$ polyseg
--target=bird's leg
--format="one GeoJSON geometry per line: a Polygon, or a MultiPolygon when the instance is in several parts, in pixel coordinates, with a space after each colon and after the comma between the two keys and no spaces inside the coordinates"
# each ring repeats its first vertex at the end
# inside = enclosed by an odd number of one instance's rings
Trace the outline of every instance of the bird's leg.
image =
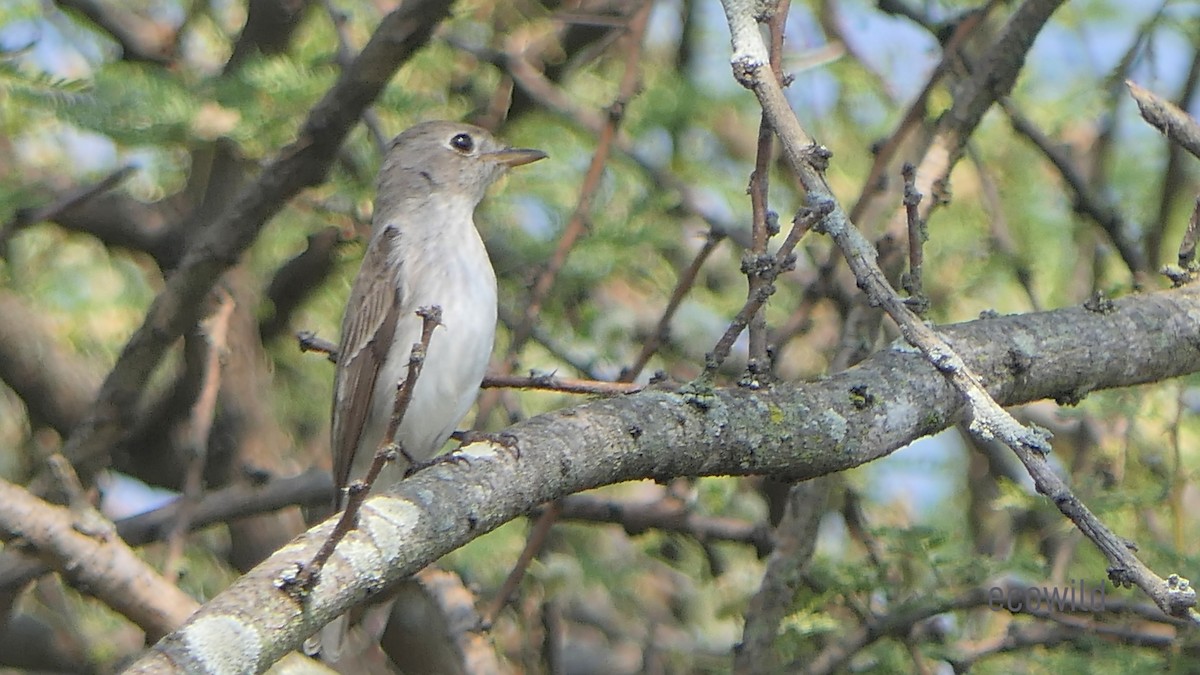
{"type": "Polygon", "coordinates": [[[435,457],[429,460],[422,462],[410,462],[404,473],[404,478],[408,478],[414,474],[439,464],[448,463],[460,463],[469,464],[469,458],[458,453],[457,448],[447,453],[435,457]]]}

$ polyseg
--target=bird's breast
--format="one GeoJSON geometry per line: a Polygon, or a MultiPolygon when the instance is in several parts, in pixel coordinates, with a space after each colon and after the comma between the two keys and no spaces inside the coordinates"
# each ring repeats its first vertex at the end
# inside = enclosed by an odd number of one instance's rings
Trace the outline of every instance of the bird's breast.
{"type": "Polygon", "coordinates": [[[415,313],[418,309],[435,305],[441,308],[441,324],[433,331],[409,409],[398,433],[407,450],[417,458],[427,458],[439,448],[472,405],[487,367],[494,341],[497,307],[496,280],[484,246],[472,226],[470,236],[448,245],[426,245],[419,256],[403,260],[400,266],[400,310],[392,349],[381,374],[378,394],[387,400],[388,387],[407,376],[407,363],[412,344],[419,341],[422,321],[415,313]]]}

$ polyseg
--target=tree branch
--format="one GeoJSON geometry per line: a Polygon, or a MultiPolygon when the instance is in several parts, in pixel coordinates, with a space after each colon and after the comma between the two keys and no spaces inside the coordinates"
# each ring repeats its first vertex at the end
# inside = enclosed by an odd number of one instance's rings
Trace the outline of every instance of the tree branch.
{"type": "Polygon", "coordinates": [[[100,374],[99,369],[62,345],[43,317],[18,296],[0,289],[0,338],[0,379],[17,393],[25,404],[32,419],[46,424],[64,435],[84,418],[99,386],[100,374]]]}
{"type": "Polygon", "coordinates": [[[1174,142],[1178,144],[1194,156],[1200,159],[1200,124],[1178,106],[1131,81],[1125,81],[1131,95],[1136,101],[1143,118],[1174,142]]]}
{"type": "MultiPolygon", "coordinates": [[[[1136,547],[1112,533],[1072,492],[1044,458],[1051,449],[1044,429],[1026,428],[1011,417],[985,387],[981,377],[947,339],[918,319],[892,289],[878,264],[876,253],[836,202],[823,174],[830,152],[813,143],[791,109],[776,78],[756,56],[766,50],[756,26],[747,30],[745,17],[737,19],[736,12],[748,11],[744,0],[724,0],[733,37],[734,55],[731,63],[735,78],[754,93],[782,141],[785,158],[807,191],[809,203],[834,205],[823,225],[845,257],[857,283],[873,305],[881,307],[896,322],[906,342],[920,350],[932,366],[957,390],[967,406],[968,430],[982,440],[997,439],[1009,446],[1030,474],[1039,493],[1047,496],[1097,547],[1109,561],[1108,576],[1116,586],[1138,585],[1168,614],[1200,621],[1200,615],[1195,614],[1196,594],[1189,581],[1173,574],[1163,580],[1132,554],[1136,547]]],[[[975,86],[1010,87],[1017,74],[1005,68],[1023,62],[1024,48],[1016,55],[997,49],[1006,43],[1011,50],[1028,44],[1061,0],[1027,0],[1015,14],[990,52],[1007,62],[992,75],[999,78],[998,82],[986,77],[975,86]]],[[[947,138],[958,137],[957,141],[934,153],[949,161],[944,167],[947,172],[961,154],[969,133],[987,108],[978,100],[966,104],[947,138]]],[[[1084,308],[1105,316],[1110,308],[1106,300],[1084,308]]]]}
{"type": "MultiPolygon", "coordinates": [[[[310,559],[334,525],[330,520],[299,537],[213,599],[183,628],[156,645],[129,673],[210,672],[205,663],[235,663],[246,672],[259,672],[330,619],[386,585],[411,574],[450,551],[549,500],[599,485],[646,478],[664,479],[677,476],[770,474],[800,480],[848,469],[886,455],[918,438],[950,426],[963,409],[963,397],[919,353],[898,347],[874,355],[855,368],[812,383],[752,391],[739,388],[714,390],[704,409],[679,394],[654,390],[598,401],[533,418],[509,429],[522,449],[519,459],[505,449],[481,442],[464,447],[460,454],[467,462],[444,463],[422,471],[366,503],[360,525],[329,563],[303,608],[276,586],[279,580],[310,559]]],[[[1200,288],[1186,287],[1114,301],[1112,311],[1103,314],[1076,307],[1012,317],[983,319],[940,329],[1003,406],[1088,390],[1152,382],[1200,370],[1200,288]]]]}
{"type": "Polygon", "coordinates": [[[95,596],[142,628],[151,638],[163,635],[181,624],[197,607],[196,601],[165,580],[120,539],[112,534],[93,536],[77,531],[78,523],[68,509],[43,502],[19,486],[0,480],[0,531],[6,539],[16,537],[30,544],[43,556],[75,587],[95,596]]]}

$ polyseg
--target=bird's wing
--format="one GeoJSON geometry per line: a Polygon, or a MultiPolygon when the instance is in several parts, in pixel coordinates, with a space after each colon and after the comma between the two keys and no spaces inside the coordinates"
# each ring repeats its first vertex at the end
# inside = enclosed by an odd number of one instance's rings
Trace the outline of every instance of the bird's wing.
{"type": "Polygon", "coordinates": [[[402,300],[396,281],[399,277],[392,253],[400,235],[396,227],[388,226],[370,244],[352,288],[343,322],[336,370],[332,422],[333,473],[339,496],[349,481],[355,453],[372,408],[372,400],[378,376],[392,343],[402,300]]]}

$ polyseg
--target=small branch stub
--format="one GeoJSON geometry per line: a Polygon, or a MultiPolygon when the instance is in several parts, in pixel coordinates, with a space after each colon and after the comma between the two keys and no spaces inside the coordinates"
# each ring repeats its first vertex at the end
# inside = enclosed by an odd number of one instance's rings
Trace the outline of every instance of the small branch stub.
{"type": "Polygon", "coordinates": [[[314,332],[308,331],[301,331],[296,334],[299,348],[302,353],[311,352],[322,353],[326,355],[329,361],[336,364],[338,359],[338,348],[336,344],[332,342],[319,337],[314,332]]]}

